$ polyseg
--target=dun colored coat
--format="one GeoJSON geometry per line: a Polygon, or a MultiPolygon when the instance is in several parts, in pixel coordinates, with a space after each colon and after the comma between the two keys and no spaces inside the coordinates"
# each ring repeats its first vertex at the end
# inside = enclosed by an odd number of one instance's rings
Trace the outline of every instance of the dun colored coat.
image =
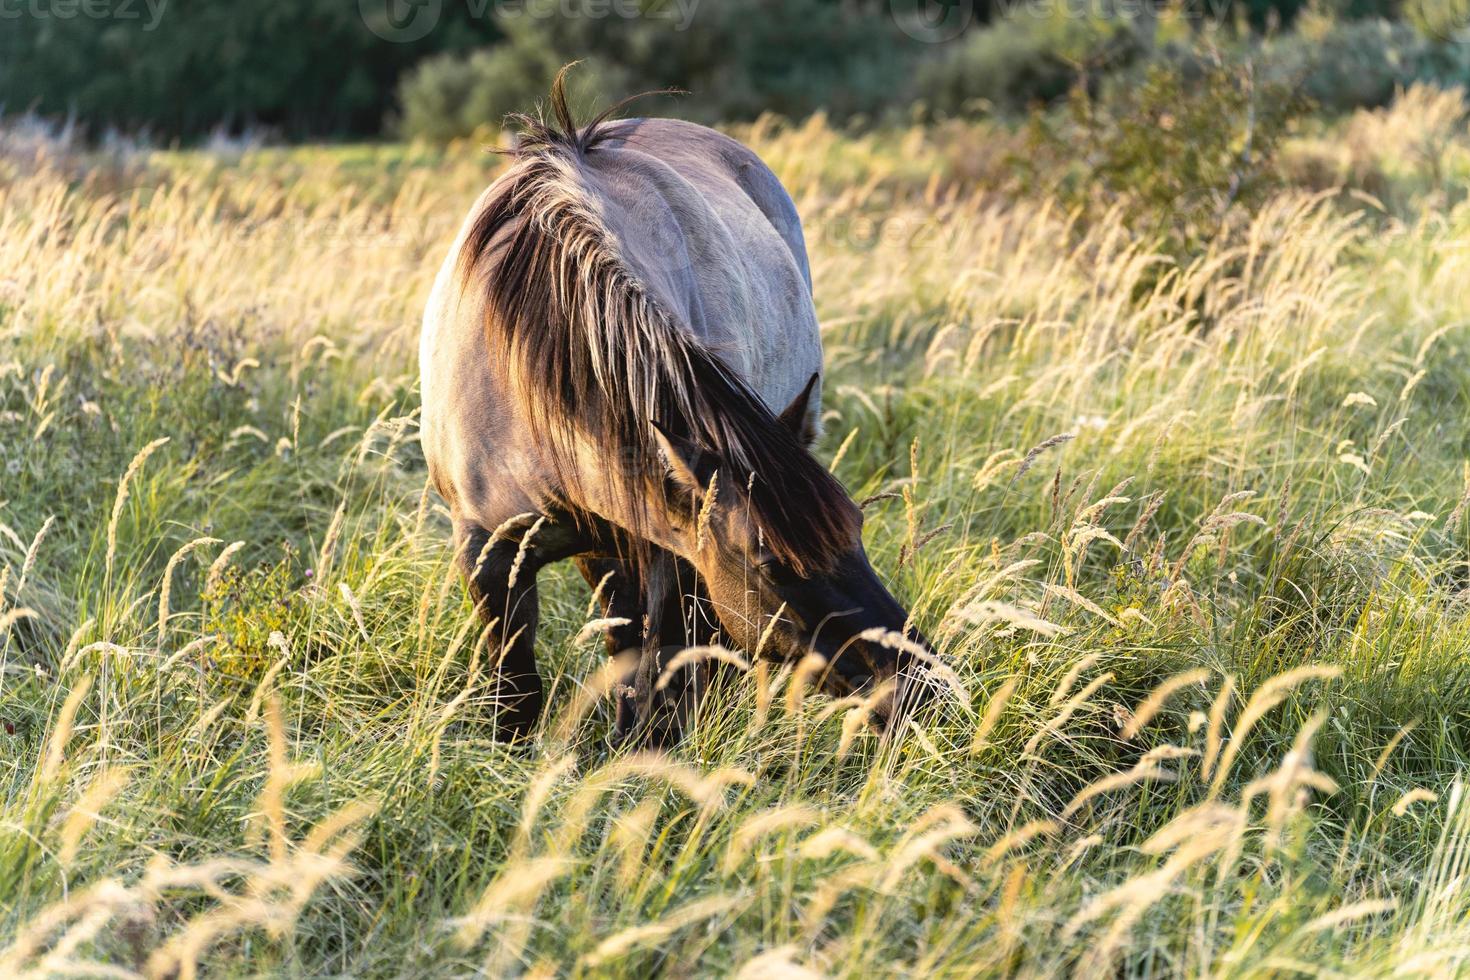
{"type": "Polygon", "coordinates": [[[895,686],[920,694],[905,662],[924,653],[924,641],[869,566],[861,541],[862,512],[809,450],[820,420],[822,352],[801,225],[792,200],[755,153],[724,134],[689,123],[664,119],[596,120],[578,129],[569,116],[559,76],[550,100],[556,123],[526,118],[509,167],[477,201],[438,276],[425,316],[421,345],[423,443],[433,482],[451,509],[458,556],[497,657],[498,724],[503,738],[523,736],[535,725],[544,699],[534,657],[538,570],[552,562],[572,557],[618,626],[608,632],[609,652],[635,651],[618,699],[618,733],[658,744],[672,740],[707,677],[695,667],[662,677],[672,651],[717,640],[766,658],[825,657],[827,685],[842,692],[882,685],[891,693],[874,699],[878,718],[893,712],[895,686]]]}

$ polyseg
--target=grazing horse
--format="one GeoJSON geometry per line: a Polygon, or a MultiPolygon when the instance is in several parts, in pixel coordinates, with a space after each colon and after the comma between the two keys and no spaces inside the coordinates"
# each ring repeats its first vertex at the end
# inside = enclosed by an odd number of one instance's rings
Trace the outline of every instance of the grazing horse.
{"type": "Polygon", "coordinates": [[[873,699],[878,721],[920,697],[906,664],[925,655],[926,643],[876,576],[861,546],[861,509],[809,451],[820,420],[822,352],[801,225],[791,199],[765,164],[740,142],[705,127],[667,119],[610,120],[611,109],[579,129],[571,119],[560,75],[549,99],[555,122],[523,117],[510,165],[476,202],[438,275],[425,315],[421,341],[422,439],[432,481],[450,508],[458,558],[496,657],[497,735],[517,739],[534,727],[544,698],[534,659],[538,569],[571,557],[604,604],[610,652],[637,651],[638,657],[618,688],[616,733],[658,745],[673,741],[703,678],[691,667],[661,678],[671,651],[722,639],[760,657],[793,661],[813,652],[827,660],[823,683],[834,692],[866,691],[879,684],[888,694],[873,699]]]}

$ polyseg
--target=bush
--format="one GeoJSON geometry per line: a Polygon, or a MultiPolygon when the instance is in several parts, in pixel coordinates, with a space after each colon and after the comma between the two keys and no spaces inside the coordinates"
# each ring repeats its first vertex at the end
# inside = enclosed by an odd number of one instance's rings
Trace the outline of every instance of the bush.
{"type": "Polygon", "coordinates": [[[1060,4],[1046,7],[1023,7],[1005,19],[971,34],[939,57],[923,65],[918,76],[919,95],[933,111],[947,115],[966,115],[981,111],[1019,112],[1030,106],[1057,101],[1071,89],[1081,73],[1112,69],[1132,61],[1143,49],[1129,21],[1075,18],[1060,4]]]}
{"type": "Polygon", "coordinates": [[[428,60],[408,75],[398,90],[402,114],[397,127],[407,136],[441,142],[467,136],[484,126],[499,124],[506,114],[527,109],[545,95],[559,65],[548,50],[520,44],[505,44],[464,57],[446,54],[428,60]]]}
{"type": "Polygon", "coordinates": [[[1429,38],[1408,24],[1376,20],[1337,23],[1317,35],[1289,34],[1263,42],[1256,58],[1264,81],[1293,85],[1328,112],[1340,113],[1363,107],[1378,107],[1390,103],[1396,91],[1417,82],[1428,82],[1443,88],[1470,87],[1470,46],[1429,38]]]}
{"type": "Polygon", "coordinates": [[[585,57],[589,62],[572,77],[602,105],[612,96],[666,88],[684,89],[689,95],[660,106],[657,111],[707,122],[749,120],[767,111],[800,118],[822,109],[840,120],[906,103],[911,94],[904,82],[913,46],[873,4],[839,4],[824,0],[727,0],[719,5],[700,6],[698,15],[680,28],[664,17],[621,18],[505,16],[498,22],[507,39],[494,48],[467,56],[437,58],[411,73],[400,86],[401,128],[404,135],[442,141],[469,134],[481,126],[498,124],[508,111],[527,109],[545,94],[558,66],[585,57]]]}
{"type": "Polygon", "coordinates": [[[1198,256],[1235,226],[1234,217],[1251,213],[1282,183],[1275,163],[1279,145],[1293,119],[1308,106],[1284,84],[1258,81],[1249,70],[1220,61],[1191,72],[1159,61],[1149,66],[1139,86],[1117,86],[1108,99],[1097,102],[1081,91],[1071,102],[1065,123],[1037,116],[1032,121],[1032,142],[1024,167],[1052,185],[1048,188],[1087,224],[1116,208],[1129,231],[1157,245],[1181,264],[1198,256]]]}

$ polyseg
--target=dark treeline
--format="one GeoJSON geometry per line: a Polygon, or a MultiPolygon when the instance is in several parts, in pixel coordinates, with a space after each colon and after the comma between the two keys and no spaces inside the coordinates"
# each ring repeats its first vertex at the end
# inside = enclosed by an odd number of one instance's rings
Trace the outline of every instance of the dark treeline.
{"type": "Polygon", "coordinates": [[[433,31],[412,41],[384,39],[385,24],[370,24],[371,15],[383,16],[388,4],[354,0],[0,0],[0,100],[8,114],[30,110],[53,116],[72,114],[90,128],[146,129],[157,137],[192,137],[219,127],[264,126],[290,137],[370,134],[381,130],[400,76],[427,56],[491,45],[501,38],[494,17],[474,18],[463,3],[445,2],[433,31]]]}
{"type": "MultiPolygon", "coordinates": [[[[901,110],[923,94],[913,83],[917,63],[933,61],[1022,2],[1017,0],[0,0],[0,105],[7,114],[27,112],[77,119],[94,136],[110,128],[149,132],[155,139],[196,138],[217,128],[261,128],[288,139],[374,135],[397,131],[430,136],[450,135],[543,91],[549,72],[566,60],[589,57],[588,85],[602,95],[670,85],[690,90],[677,111],[698,118],[748,118],[768,109],[796,117],[822,107],[840,117],[901,110]]],[[[1289,23],[1305,0],[1185,0],[1189,16],[1239,21],[1262,30],[1289,23]]],[[[1044,0],[1080,19],[1114,15],[1128,0],[1044,0]]],[[[1339,15],[1381,14],[1386,0],[1348,0],[1339,15]]]]}

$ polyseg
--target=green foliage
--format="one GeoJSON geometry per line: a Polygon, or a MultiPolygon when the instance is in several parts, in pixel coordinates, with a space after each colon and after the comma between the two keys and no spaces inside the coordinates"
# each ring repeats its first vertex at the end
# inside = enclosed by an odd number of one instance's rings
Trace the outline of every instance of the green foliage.
{"type": "Polygon", "coordinates": [[[206,634],[215,637],[203,662],[211,678],[254,683],[285,654],[276,638],[291,630],[298,608],[304,603],[296,587],[303,574],[295,567],[295,550],[286,542],[281,560],[274,563],[263,562],[245,569],[232,565],[226,568],[201,596],[206,634]]]}
{"type": "Polygon", "coordinates": [[[364,22],[359,3],[339,0],[209,0],[123,4],[120,0],[103,8],[131,16],[60,15],[63,4],[39,4],[37,16],[18,3],[0,22],[0,104],[11,113],[31,109],[58,117],[71,113],[94,128],[147,129],[162,135],[202,135],[217,126],[262,126],[293,135],[377,131],[400,73],[429,54],[487,43],[496,38],[494,22],[471,17],[463,4],[445,3],[438,27],[419,42],[398,43],[381,38],[364,22]]]}
{"type": "Polygon", "coordinates": [[[1429,82],[1444,87],[1470,87],[1470,46],[1428,37],[1409,24],[1374,20],[1329,24],[1323,33],[1285,35],[1262,42],[1257,58],[1262,79],[1299,87],[1300,91],[1328,112],[1344,112],[1359,108],[1386,105],[1397,90],[1416,82],[1429,82]]]}
{"type": "Polygon", "coordinates": [[[1060,200],[1090,223],[1116,208],[1132,233],[1158,245],[1173,258],[1184,261],[1199,255],[1231,227],[1236,213],[1250,214],[1282,183],[1275,165],[1280,144],[1291,122],[1307,105],[1282,83],[1256,81],[1249,68],[1220,63],[1205,65],[1193,72],[1157,62],[1147,68],[1139,86],[1116,85],[1106,99],[1093,99],[1083,90],[1075,91],[1063,123],[1039,115],[1031,122],[1031,155],[1024,164],[1029,173],[1051,181],[1060,200]]]}
{"type": "Polygon", "coordinates": [[[925,44],[900,30],[901,5],[885,0],[640,0],[632,17],[632,0],[510,0],[439,3],[432,28],[421,39],[395,40],[389,13],[417,10],[410,0],[270,0],[163,2],[156,0],[40,0],[0,17],[0,109],[12,116],[32,110],[50,119],[76,118],[94,139],[115,128],[170,138],[254,128],[289,138],[397,132],[441,143],[497,124],[506,113],[531,107],[562,63],[586,58],[585,84],[604,104],[609,96],[672,87],[690,94],[659,109],[705,122],[751,120],[766,112],[799,119],[821,110],[840,120],[897,117],[917,101],[943,116],[968,115],[984,109],[1009,114],[1060,100],[1081,77],[1092,91],[1144,59],[1177,56],[1161,46],[1158,23],[1169,18],[1189,34],[1177,47],[1189,61],[1199,33],[1216,28],[1260,39],[1263,75],[1296,85],[1329,111],[1384,104],[1396,89],[1415,81],[1470,85],[1466,0],[1370,0],[1328,0],[1301,11],[1301,0],[1211,0],[1179,10],[1100,4],[974,2],[968,32],[945,44],[925,44]],[[1403,22],[1349,19],[1403,13],[1403,22]]]}
{"type": "Polygon", "coordinates": [[[1470,45],[1464,44],[1464,0],[1424,0],[1406,9],[1410,22],[1341,19],[1357,10],[1349,5],[1336,13],[1302,18],[1296,31],[1259,37],[1219,36],[1236,11],[1244,12],[1246,32],[1266,6],[1209,8],[1213,29],[1196,17],[1189,32],[1171,37],[1161,21],[1100,16],[1078,17],[1066,6],[1022,7],[994,24],[974,32],[919,67],[919,96],[935,111],[949,115],[991,111],[1010,113],[1058,101],[1080,83],[1089,93],[1136,83],[1135,68],[1140,61],[1162,61],[1194,79],[1208,80],[1211,62],[1220,58],[1255,65],[1262,84],[1296,91],[1331,113],[1385,105],[1399,89],[1420,81],[1447,87],[1470,87],[1470,45]],[[1213,45],[1224,41],[1223,55],[1213,45]]]}
{"type": "Polygon", "coordinates": [[[475,52],[465,57],[446,54],[427,60],[406,77],[398,92],[402,115],[398,127],[404,135],[436,142],[443,142],[470,135],[483,126],[497,124],[508,113],[525,110],[544,97],[559,65],[552,53],[543,46],[514,42],[475,52]]]}
{"type": "Polygon", "coordinates": [[[610,94],[677,88],[688,95],[659,105],[656,111],[706,121],[753,119],[767,111],[799,119],[819,110],[843,119],[907,102],[906,70],[916,53],[916,44],[899,33],[877,3],[835,4],[827,0],[730,0],[696,7],[686,23],[671,3],[649,4],[650,14],[640,17],[543,17],[508,13],[498,21],[506,41],[488,50],[433,59],[407,75],[399,89],[403,135],[440,141],[469,135],[481,127],[498,125],[507,112],[526,110],[545,94],[558,67],[572,60],[589,59],[574,77],[587,102],[606,104],[610,94]]]}
{"type": "Polygon", "coordinates": [[[918,79],[919,94],[931,109],[946,115],[969,114],[977,110],[1020,111],[1040,103],[1048,103],[1063,97],[1084,73],[1112,69],[1126,64],[1140,54],[1139,40],[1128,20],[1078,17],[1072,16],[1070,9],[1059,5],[1027,6],[990,26],[975,32],[920,68],[918,79]]]}

